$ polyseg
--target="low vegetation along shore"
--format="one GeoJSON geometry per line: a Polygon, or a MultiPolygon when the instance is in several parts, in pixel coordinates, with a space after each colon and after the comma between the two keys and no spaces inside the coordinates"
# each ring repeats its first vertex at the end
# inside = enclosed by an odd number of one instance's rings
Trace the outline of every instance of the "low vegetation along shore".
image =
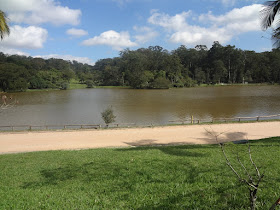
{"type": "MultiPolygon", "coordinates": [[[[115,149],[99,149],[75,151],[55,151],[0,155],[0,162],[0,209],[55,209],[63,207],[67,209],[150,209],[248,209],[249,201],[247,187],[239,183],[236,177],[227,166],[218,145],[187,145],[181,146],[139,147],[115,149]]],[[[279,161],[280,151],[280,137],[251,142],[252,155],[261,172],[266,172],[260,187],[257,205],[258,209],[268,209],[279,196],[280,183],[278,179],[280,171],[279,161]]],[[[244,164],[248,163],[243,150],[247,145],[229,145],[225,147],[227,153],[232,160],[235,150],[239,151],[244,164]]]]}

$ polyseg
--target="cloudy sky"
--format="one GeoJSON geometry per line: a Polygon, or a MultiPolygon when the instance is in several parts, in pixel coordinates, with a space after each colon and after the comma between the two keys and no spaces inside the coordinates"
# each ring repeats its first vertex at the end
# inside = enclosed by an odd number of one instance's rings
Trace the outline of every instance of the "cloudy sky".
{"type": "Polygon", "coordinates": [[[260,30],[259,12],[262,8],[264,1],[254,0],[130,0],[0,0],[0,8],[8,15],[11,32],[9,37],[0,42],[0,51],[10,54],[20,54],[48,58],[53,57],[79,61],[85,63],[93,64],[99,59],[118,56],[121,50],[127,48],[134,49],[155,45],[159,45],[170,51],[182,45],[189,47],[194,47],[199,44],[205,44],[210,48],[214,40],[224,45],[234,45],[238,48],[260,52],[271,50],[270,34],[260,30]]]}

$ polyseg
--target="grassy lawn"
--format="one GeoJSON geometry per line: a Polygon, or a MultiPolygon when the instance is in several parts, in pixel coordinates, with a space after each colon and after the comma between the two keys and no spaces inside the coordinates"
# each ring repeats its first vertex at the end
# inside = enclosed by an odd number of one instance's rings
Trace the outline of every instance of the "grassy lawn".
{"type": "MultiPolygon", "coordinates": [[[[248,189],[239,183],[230,169],[226,165],[218,145],[188,145],[186,146],[136,147],[131,148],[99,149],[75,151],[55,151],[0,155],[0,209],[108,209],[248,209],[248,189]]],[[[258,209],[268,209],[271,205],[280,195],[280,166],[279,162],[280,152],[280,137],[251,142],[252,155],[261,172],[266,172],[258,196],[258,209]]],[[[239,150],[241,158],[245,153],[246,145],[230,145],[225,146],[227,152],[232,159],[235,150],[239,150]]],[[[249,160],[244,157],[245,166],[249,160]]]]}
{"type": "Polygon", "coordinates": [[[70,89],[85,89],[87,85],[85,84],[80,84],[78,80],[71,79],[73,80],[70,81],[69,88],[70,89]]]}

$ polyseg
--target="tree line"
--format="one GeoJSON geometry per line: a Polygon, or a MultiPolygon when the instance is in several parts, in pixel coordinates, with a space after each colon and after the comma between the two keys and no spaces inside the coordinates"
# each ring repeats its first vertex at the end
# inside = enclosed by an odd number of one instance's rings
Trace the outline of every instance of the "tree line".
{"type": "Polygon", "coordinates": [[[76,61],[69,61],[53,58],[49,59],[35,58],[17,55],[6,55],[0,52],[0,88],[4,91],[23,91],[27,89],[36,89],[55,88],[66,89],[71,79],[76,79],[82,84],[87,84],[87,87],[100,86],[127,86],[140,89],[149,88],[190,87],[197,85],[208,84],[217,84],[224,83],[228,84],[247,83],[280,83],[280,49],[274,49],[270,52],[266,52],[258,53],[254,51],[242,50],[230,45],[223,46],[218,42],[214,42],[210,50],[204,45],[198,45],[194,48],[188,48],[183,45],[172,51],[168,51],[159,46],[152,46],[135,50],[126,49],[120,52],[119,57],[102,59],[97,61],[94,66],[80,63],[76,61]]]}

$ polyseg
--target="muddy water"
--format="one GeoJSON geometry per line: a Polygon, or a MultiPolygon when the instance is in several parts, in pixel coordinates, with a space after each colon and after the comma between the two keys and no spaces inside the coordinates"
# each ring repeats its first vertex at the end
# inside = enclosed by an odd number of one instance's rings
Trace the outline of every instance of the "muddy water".
{"type": "Polygon", "coordinates": [[[86,89],[59,91],[49,91],[33,92],[15,93],[11,95],[19,101],[19,105],[13,108],[5,110],[0,113],[0,125],[24,125],[73,124],[96,124],[103,123],[100,113],[108,106],[112,106],[115,112],[117,122],[121,123],[154,124],[168,124],[170,120],[174,120],[188,118],[192,115],[196,118],[204,120],[208,120],[212,118],[223,118],[277,114],[280,114],[280,86],[224,86],[222,87],[205,87],[163,90],[144,90],[122,89],[86,89]]]}

